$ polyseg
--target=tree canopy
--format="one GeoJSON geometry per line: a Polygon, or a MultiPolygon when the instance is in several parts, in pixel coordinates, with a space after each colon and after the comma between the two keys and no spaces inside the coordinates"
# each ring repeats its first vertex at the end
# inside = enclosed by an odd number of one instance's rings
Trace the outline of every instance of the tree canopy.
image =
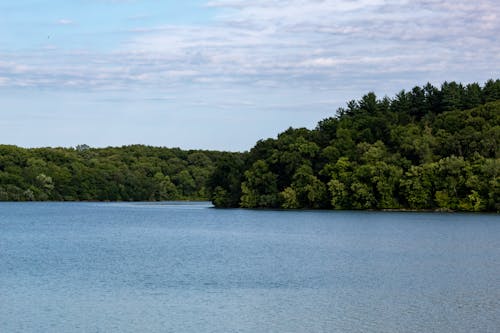
{"type": "Polygon", "coordinates": [[[223,161],[216,168],[209,187],[211,198],[216,206],[257,208],[392,209],[433,209],[475,211],[500,211],[500,80],[490,80],[482,87],[477,83],[465,85],[454,82],[445,82],[439,89],[429,84],[398,93],[394,98],[379,98],[373,93],[369,93],[357,101],[349,101],[346,108],[339,109],[336,116],[321,120],[314,130],[289,128],[274,139],[261,140],[243,157],[244,163],[236,170],[223,161]],[[221,196],[233,198],[220,206],[221,196]],[[225,180],[231,178],[231,188],[227,188],[225,180]],[[240,187],[233,182],[240,178],[240,187]]]}
{"type": "Polygon", "coordinates": [[[136,145],[117,148],[92,148],[86,145],[80,145],[74,148],[47,148],[25,149],[14,146],[0,145],[0,200],[21,201],[39,200],[76,201],[82,200],[91,201],[150,201],[173,200],[207,200],[208,194],[206,185],[219,160],[240,154],[195,150],[186,151],[175,148],[171,149],[136,145]]]}
{"type": "Polygon", "coordinates": [[[0,200],[21,201],[43,200],[74,201],[84,200],[104,201],[211,200],[216,207],[307,209],[431,209],[470,211],[500,211],[500,80],[490,80],[482,86],[476,83],[464,85],[454,82],[445,82],[439,88],[429,84],[396,94],[393,98],[379,98],[371,92],[339,109],[335,116],[321,120],[314,129],[290,128],[276,137],[258,141],[249,152],[238,153],[153,147],[141,145],[101,148],[80,145],[74,148],[37,148],[29,149],[0,144],[0,200]]]}

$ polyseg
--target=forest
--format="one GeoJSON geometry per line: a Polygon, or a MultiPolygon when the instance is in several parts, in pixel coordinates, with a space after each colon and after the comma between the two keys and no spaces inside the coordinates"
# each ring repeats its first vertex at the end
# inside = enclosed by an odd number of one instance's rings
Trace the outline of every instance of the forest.
{"type": "Polygon", "coordinates": [[[240,153],[232,153],[194,150],[186,151],[176,148],[170,149],[138,145],[126,146],[118,148],[91,148],[85,145],[80,145],[74,148],[42,148],[26,149],[13,146],[1,145],[0,150],[0,200],[5,201],[151,201],[178,200],[205,200],[209,197],[206,186],[207,181],[214,169],[214,165],[224,157],[230,158],[240,153]]]}
{"type": "Polygon", "coordinates": [[[248,153],[219,160],[208,182],[210,198],[216,207],[307,209],[441,210],[448,211],[500,211],[500,80],[490,80],[482,86],[476,83],[464,85],[454,82],[445,82],[439,88],[429,84],[398,93],[394,98],[379,98],[373,93],[368,93],[359,100],[348,101],[346,108],[340,108],[335,116],[320,121],[314,129],[290,128],[274,138],[259,141],[248,153]]]}
{"type": "Polygon", "coordinates": [[[132,201],[211,200],[215,207],[269,208],[276,209],[363,209],[392,210],[500,211],[500,80],[488,80],[484,85],[445,82],[439,88],[429,84],[398,93],[394,98],[379,98],[372,92],[359,99],[351,101],[329,118],[320,121],[314,129],[290,128],[276,137],[258,141],[249,152],[228,152],[193,150],[135,145],[119,147],[95,148],[84,145],[68,148],[25,148],[0,144],[0,201],[132,201]]]}

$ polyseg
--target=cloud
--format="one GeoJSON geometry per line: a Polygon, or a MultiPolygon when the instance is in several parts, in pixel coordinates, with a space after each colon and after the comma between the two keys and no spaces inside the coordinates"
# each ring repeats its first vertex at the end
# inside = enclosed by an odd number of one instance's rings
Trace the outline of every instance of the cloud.
{"type": "Polygon", "coordinates": [[[57,22],[57,24],[62,25],[71,25],[75,23],[71,20],[67,19],[59,19],[57,22]]]}
{"type": "MultiPolygon", "coordinates": [[[[495,0],[485,0],[472,2],[463,0],[454,1],[420,0],[411,1],[377,0],[253,0],[214,0],[206,3],[207,7],[217,10],[217,19],[211,23],[203,25],[167,25],[152,27],[139,27],[127,31],[120,47],[110,51],[94,51],[78,54],[57,50],[39,56],[3,57],[8,61],[0,66],[0,76],[8,79],[10,84],[22,86],[62,86],[119,89],[137,86],[166,87],[195,84],[281,87],[303,87],[310,89],[348,85],[369,89],[381,81],[422,83],[418,81],[498,77],[500,65],[500,11],[495,0]]],[[[71,20],[61,19],[59,24],[71,24],[71,20]]]]}

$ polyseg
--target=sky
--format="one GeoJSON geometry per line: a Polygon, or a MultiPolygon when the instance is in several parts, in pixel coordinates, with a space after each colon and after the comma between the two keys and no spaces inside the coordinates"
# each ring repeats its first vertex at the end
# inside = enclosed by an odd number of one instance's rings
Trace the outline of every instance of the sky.
{"type": "Polygon", "coordinates": [[[438,86],[445,81],[476,82],[483,84],[486,80],[500,78],[500,11],[497,0],[413,0],[409,1],[375,0],[183,0],[0,0],[0,143],[25,147],[90,145],[96,147],[142,144],[189,149],[208,149],[238,151],[249,150],[257,140],[273,137],[290,126],[312,128],[322,119],[334,116],[337,109],[371,91],[382,97],[429,82],[438,86]]]}

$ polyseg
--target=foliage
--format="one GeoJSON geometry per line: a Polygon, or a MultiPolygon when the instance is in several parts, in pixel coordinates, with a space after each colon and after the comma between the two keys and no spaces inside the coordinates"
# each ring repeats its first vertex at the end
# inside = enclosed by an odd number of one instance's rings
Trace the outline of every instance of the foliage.
{"type": "Polygon", "coordinates": [[[469,211],[500,211],[500,80],[490,80],[482,86],[476,83],[465,85],[454,82],[445,82],[438,88],[429,84],[398,93],[395,97],[378,99],[374,93],[370,93],[338,110],[336,116],[321,120],[315,129],[290,128],[274,138],[259,141],[249,152],[239,153],[161,148],[137,145],[96,149],[83,144],[73,148],[45,148],[27,149],[0,144],[0,200],[28,201],[37,200],[98,200],[102,201],[177,200],[211,200],[216,207],[308,209],[435,209],[469,211]]]}
{"type": "Polygon", "coordinates": [[[26,201],[63,200],[69,201],[84,200],[115,201],[208,200],[207,181],[220,161],[235,154],[211,151],[185,151],[178,149],[159,148],[139,145],[97,149],[82,144],[74,148],[46,148],[26,149],[13,146],[0,145],[0,200],[26,201]]]}
{"type": "Polygon", "coordinates": [[[377,99],[374,93],[369,93],[357,101],[350,101],[345,108],[338,109],[337,116],[321,120],[314,130],[289,128],[274,139],[260,140],[243,158],[245,163],[237,168],[218,168],[211,187],[213,198],[231,197],[231,200],[212,200],[216,206],[227,207],[275,208],[293,209],[306,208],[343,209],[434,209],[470,211],[500,211],[500,80],[490,80],[482,87],[476,83],[465,85],[454,82],[444,82],[440,88],[428,84],[398,93],[394,98],[377,99]],[[234,183],[238,177],[234,172],[240,172],[239,184],[234,183]],[[231,183],[230,189],[226,184],[228,179],[231,183]]]}

